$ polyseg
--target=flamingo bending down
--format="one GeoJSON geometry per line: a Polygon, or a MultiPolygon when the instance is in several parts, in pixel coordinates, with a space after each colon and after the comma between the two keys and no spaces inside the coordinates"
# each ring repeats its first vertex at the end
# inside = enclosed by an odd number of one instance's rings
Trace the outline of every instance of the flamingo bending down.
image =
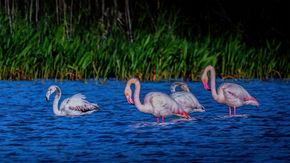
{"type": "Polygon", "coordinates": [[[55,115],[60,116],[75,116],[89,114],[99,109],[98,105],[93,103],[90,103],[87,101],[85,96],[81,94],[77,94],[71,97],[64,100],[63,101],[60,106],[60,109],[58,109],[58,105],[61,95],[61,91],[59,87],[55,85],[53,85],[49,87],[47,92],[46,95],[46,100],[49,101],[49,99],[50,95],[57,91],[57,93],[54,99],[53,106],[53,111],[55,115]]]}
{"type": "Polygon", "coordinates": [[[201,77],[204,87],[207,90],[211,90],[211,93],[214,100],[220,103],[226,104],[229,108],[229,114],[231,117],[231,107],[234,107],[234,115],[236,115],[236,107],[239,107],[245,105],[250,105],[259,106],[259,104],[257,100],[253,97],[241,86],[237,84],[231,83],[223,83],[219,86],[218,91],[217,93],[216,90],[216,73],[214,67],[213,67],[209,65],[205,69],[201,77]],[[209,87],[207,83],[208,83],[208,79],[207,72],[210,71],[210,75],[211,81],[210,80],[211,88],[211,89],[209,87]]]}
{"type": "Polygon", "coordinates": [[[159,117],[162,117],[162,122],[164,122],[164,117],[167,117],[173,115],[183,116],[187,118],[192,118],[184,111],[182,106],[177,103],[176,101],[166,94],[159,92],[151,92],[147,94],[146,95],[144,99],[144,104],[141,103],[139,98],[140,94],[140,89],[141,85],[139,80],[136,78],[131,78],[127,83],[126,87],[125,88],[124,93],[127,99],[128,103],[133,104],[135,103],[136,108],[140,111],[142,112],[151,114],[157,117],[157,122],[159,122],[159,117]],[[130,89],[131,84],[135,84],[134,98],[134,102],[132,99],[132,94],[131,87],[130,89]]]}
{"type": "Polygon", "coordinates": [[[191,93],[189,88],[187,84],[183,82],[175,82],[171,85],[170,90],[171,90],[171,94],[170,96],[181,105],[183,106],[186,113],[199,112],[205,112],[205,108],[201,105],[195,96],[191,93]],[[176,92],[176,88],[177,86],[181,86],[179,87],[184,91],[176,92]]]}

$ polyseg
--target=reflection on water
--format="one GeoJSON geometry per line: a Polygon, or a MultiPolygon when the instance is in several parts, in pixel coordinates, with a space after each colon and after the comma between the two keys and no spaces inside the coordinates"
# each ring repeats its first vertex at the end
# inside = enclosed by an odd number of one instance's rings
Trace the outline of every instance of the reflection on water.
{"type": "MultiPolygon", "coordinates": [[[[97,84],[92,79],[86,83],[75,81],[65,81],[61,83],[56,83],[52,80],[40,81],[0,81],[0,147],[0,157],[2,161],[15,161],[19,162],[42,161],[50,162],[69,161],[93,161],[110,162],[145,161],[149,162],[154,161],[178,162],[183,161],[219,162],[230,161],[258,162],[267,161],[289,162],[290,126],[289,106],[290,102],[290,92],[289,85],[285,82],[276,81],[262,82],[257,81],[237,82],[247,89],[260,103],[260,107],[246,106],[237,108],[237,116],[228,117],[228,106],[214,102],[209,91],[204,91],[201,82],[188,82],[189,87],[206,109],[205,113],[190,113],[194,120],[174,116],[165,118],[165,123],[156,123],[156,118],[149,114],[139,112],[133,105],[129,105],[123,94],[125,83],[120,81],[109,81],[106,85],[97,84]],[[62,97],[60,101],[77,93],[83,93],[89,101],[94,101],[100,106],[100,110],[89,115],[72,117],[55,117],[52,110],[52,101],[46,103],[45,96],[48,87],[53,84],[57,84],[62,90],[62,97]]],[[[150,82],[142,82],[141,89],[141,100],[149,91],[159,91],[169,94],[171,83],[165,82],[154,83],[150,82]]]]}

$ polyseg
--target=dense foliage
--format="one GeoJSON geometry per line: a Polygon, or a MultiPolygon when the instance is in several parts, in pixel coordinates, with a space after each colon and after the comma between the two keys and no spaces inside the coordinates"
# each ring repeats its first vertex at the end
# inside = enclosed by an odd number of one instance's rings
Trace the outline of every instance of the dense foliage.
{"type": "MultiPolygon", "coordinates": [[[[194,80],[198,79],[203,69],[210,64],[215,67],[220,77],[243,78],[255,78],[264,79],[276,77],[289,78],[290,67],[288,63],[290,58],[287,52],[280,50],[281,43],[265,39],[265,47],[257,47],[249,46],[244,42],[241,34],[228,32],[218,36],[209,34],[201,35],[189,31],[187,36],[179,32],[184,23],[179,21],[178,12],[172,13],[160,9],[154,14],[150,13],[150,7],[145,3],[141,4],[145,12],[139,12],[135,14],[136,10],[130,11],[128,2],[117,4],[115,0],[111,2],[112,8],[102,9],[102,2],[88,1],[82,3],[78,1],[66,1],[56,0],[58,11],[57,16],[52,2],[45,2],[48,7],[37,13],[37,7],[29,3],[35,1],[15,1],[8,1],[11,6],[2,6],[0,17],[0,79],[19,80],[30,80],[40,78],[49,79],[47,78],[68,79],[106,78],[113,77],[119,79],[127,79],[134,76],[146,80],[155,80],[177,78],[188,78],[194,80]],[[103,12],[97,12],[89,6],[91,6],[103,12]],[[20,7],[21,3],[25,6],[21,11],[20,7]],[[12,14],[12,2],[15,7],[12,14]],[[76,11],[79,5],[84,7],[76,11]],[[8,14],[7,8],[11,9],[8,14]],[[130,21],[135,22],[132,26],[130,21]]],[[[130,3],[132,9],[139,5],[130,3]]]]}

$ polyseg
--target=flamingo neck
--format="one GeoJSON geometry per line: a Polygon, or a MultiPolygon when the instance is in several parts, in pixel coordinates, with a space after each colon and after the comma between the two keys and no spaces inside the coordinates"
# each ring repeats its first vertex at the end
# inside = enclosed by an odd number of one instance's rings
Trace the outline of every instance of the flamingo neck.
{"type": "Polygon", "coordinates": [[[209,70],[210,72],[210,81],[211,91],[212,97],[215,99],[213,100],[219,101],[219,97],[220,97],[218,93],[217,95],[216,86],[216,73],[214,67],[210,66],[207,66],[205,70],[205,72],[206,74],[209,70]]]}
{"type": "Polygon", "coordinates": [[[190,92],[190,90],[188,90],[181,86],[186,86],[186,84],[182,82],[175,82],[171,85],[170,89],[171,93],[175,93],[176,91],[176,87],[180,86],[179,87],[183,90],[181,91],[190,92]]]}
{"type": "Polygon", "coordinates": [[[56,95],[54,99],[53,106],[53,111],[55,115],[62,115],[61,111],[58,109],[58,104],[61,96],[61,92],[60,88],[56,87],[57,94],[56,95]]]}
{"type": "Polygon", "coordinates": [[[141,85],[139,80],[135,78],[132,79],[128,81],[129,86],[129,88],[131,84],[135,84],[134,97],[134,102],[136,107],[139,111],[147,113],[148,111],[149,110],[145,107],[146,106],[142,104],[140,100],[140,91],[141,85]]]}
{"type": "Polygon", "coordinates": [[[176,85],[175,83],[171,85],[170,89],[171,93],[175,93],[176,91],[177,83],[176,85]]]}

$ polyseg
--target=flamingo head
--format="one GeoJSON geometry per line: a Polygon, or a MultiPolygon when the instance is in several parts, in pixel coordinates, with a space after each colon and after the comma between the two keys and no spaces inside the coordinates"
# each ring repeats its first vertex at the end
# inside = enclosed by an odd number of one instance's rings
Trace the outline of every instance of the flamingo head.
{"type": "Polygon", "coordinates": [[[125,97],[126,96],[128,103],[134,105],[134,101],[132,99],[132,92],[130,88],[131,87],[126,87],[124,93],[125,97]]]}
{"type": "Polygon", "coordinates": [[[49,87],[47,92],[46,95],[46,101],[50,101],[49,100],[50,95],[54,93],[58,87],[54,85],[53,85],[49,87]]]}
{"type": "Polygon", "coordinates": [[[201,80],[202,78],[202,82],[203,84],[205,89],[207,90],[211,90],[209,86],[208,85],[208,79],[207,74],[205,77],[203,73],[201,80]]]}
{"type": "Polygon", "coordinates": [[[189,85],[183,84],[185,85],[181,85],[181,89],[186,92],[190,92],[190,90],[188,86],[189,85]]]}

